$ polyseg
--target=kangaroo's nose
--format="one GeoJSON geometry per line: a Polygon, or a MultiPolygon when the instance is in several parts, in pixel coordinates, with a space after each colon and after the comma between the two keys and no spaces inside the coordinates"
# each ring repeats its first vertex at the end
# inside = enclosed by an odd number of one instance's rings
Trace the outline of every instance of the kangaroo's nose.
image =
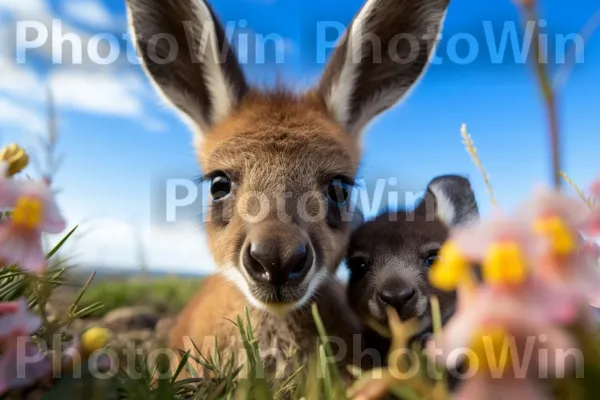
{"type": "Polygon", "coordinates": [[[390,284],[384,285],[378,293],[379,298],[384,305],[394,308],[402,319],[407,319],[416,315],[416,306],[417,292],[414,286],[403,283],[393,282],[390,284]]]}
{"type": "Polygon", "coordinates": [[[295,237],[285,236],[269,235],[262,238],[259,237],[251,241],[246,247],[243,257],[243,261],[244,267],[252,279],[260,283],[280,286],[288,284],[295,284],[300,282],[304,279],[311,267],[314,259],[311,247],[306,240],[299,235],[295,237]]]}

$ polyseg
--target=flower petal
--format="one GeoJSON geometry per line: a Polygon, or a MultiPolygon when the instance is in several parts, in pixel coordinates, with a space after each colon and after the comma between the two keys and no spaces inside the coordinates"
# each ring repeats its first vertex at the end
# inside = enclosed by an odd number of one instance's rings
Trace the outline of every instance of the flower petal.
{"type": "Polygon", "coordinates": [[[41,236],[39,232],[31,231],[24,229],[16,229],[8,224],[0,224],[0,259],[11,264],[19,264],[23,269],[34,272],[38,272],[45,267],[46,262],[42,247],[41,236]]]}
{"type": "Polygon", "coordinates": [[[41,327],[41,321],[39,317],[29,312],[26,301],[22,299],[16,302],[6,303],[12,308],[12,312],[3,313],[0,317],[0,340],[4,340],[9,337],[20,334],[33,334],[41,327]]]}
{"type": "Polygon", "coordinates": [[[597,198],[595,199],[600,199],[600,179],[596,181],[591,185],[591,193],[592,197],[597,198]]]}
{"type": "Polygon", "coordinates": [[[62,215],[56,202],[52,194],[51,193],[47,199],[46,198],[44,220],[41,228],[44,232],[57,234],[63,231],[66,227],[66,222],[62,215]]]}
{"type": "Polygon", "coordinates": [[[39,350],[30,339],[18,340],[23,338],[14,338],[7,343],[3,353],[0,357],[0,395],[10,389],[16,389],[26,387],[45,376],[51,371],[51,365],[49,359],[39,352],[39,350]],[[22,360],[26,356],[30,362],[24,363],[19,363],[18,360],[22,360]]]}
{"type": "Polygon", "coordinates": [[[7,179],[6,177],[0,176],[0,209],[5,209],[13,207],[17,200],[20,195],[19,185],[15,181],[11,179],[7,179]]]}
{"type": "Polygon", "coordinates": [[[1,208],[2,183],[6,186],[5,192],[12,194],[12,197],[6,199],[13,201],[7,207],[13,206],[19,197],[31,197],[39,200],[44,206],[44,216],[40,230],[44,232],[53,233],[59,233],[65,229],[66,223],[55,200],[54,194],[49,186],[44,182],[33,181],[31,180],[16,181],[4,179],[4,182],[0,180],[0,206],[1,208]]]}
{"type": "Polygon", "coordinates": [[[548,188],[544,186],[537,186],[534,190],[530,198],[521,205],[517,212],[517,218],[522,219],[530,223],[540,218],[551,216],[557,216],[565,220],[566,223],[571,226],[579,226],[584,223],[589,216],[590,211],[586,204],[578,198],[572,197],[548,188]]]}

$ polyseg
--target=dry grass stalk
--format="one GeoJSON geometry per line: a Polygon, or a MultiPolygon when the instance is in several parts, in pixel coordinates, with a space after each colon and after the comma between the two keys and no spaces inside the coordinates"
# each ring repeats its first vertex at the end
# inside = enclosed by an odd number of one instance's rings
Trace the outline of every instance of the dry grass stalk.
{"type": "Polygon", "coordinates": [[[481,174],[483,178],[489,195],[492,203],[496,208],[498,206],[491,183],[489,176],[483,165],[479,156],[473,140],[471,136],[467,131],[466,123],[461,126],[461,136],[463,140],[463,145],[481,174]]]}

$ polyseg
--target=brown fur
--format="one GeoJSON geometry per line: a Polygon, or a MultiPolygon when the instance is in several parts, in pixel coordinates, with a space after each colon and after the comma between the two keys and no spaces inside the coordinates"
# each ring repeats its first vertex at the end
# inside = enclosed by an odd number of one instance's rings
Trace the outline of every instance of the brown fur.
{"type": "MultiPolygon", "coordinates": [[[[247,300],[232,283],[226,281],[221,277],[216,275],[207,279],[203,287],[179,316],[177,322],[170,335],[171,347],[175,349],[191,350],[193,355],[195,344],[205,357],[214,354],[215,337],[219,345],[218,349],[225,361],[235,352],[243,358],[244,349],[238,328],[231,322],[244,315],[244,307],[247,307],[247,300]]],[[[310,356],[316,348],[317,331],[310,309],[304,308],[280,317],[267,312],[250,308],[250,319],[261,350],[264,354],[265,366],[270,373],[278,373],[282,376],[288,376],[300,366],[306,365],[310,356]]],[[[332,300],[343,298],[345,289],[334,279],[325,283],[316,298],[316,303],[329,335],[333,338],[337,358],[344,366],[353,363],[354,350],[362,348],[359,323],[351,309],[342,302],[332,300]]],[[[344,377],[350,377],[343,368],[344,377]]]]}
{"type": "Polygon", "coordinates": [[[403,303],[397,311],[402,320],[417,319],[420,323],[420,329],[413,339],[423,341],[432,331],[430,300],[432,296],[438,297],[443,323],[453,314],[456,301],[456,293],[441,291],[430,284],[428,277],[429,267],[425,261],[430,257],[435,257],[443,244],[447,239],[451,228],[456,225],[469,223],[477,218],[478,210],[469,181],[459,176],[444,176],[433,179],[424,199],[414,211],[396,211],[386,212],[358,227],[352,235],[347,256],[349,261],[350,273],[347,295],[351,307],[368,326],[372,327],[367,333],[366,347],[377,351],[375,364],[383,363],[391,342],[377,332],[388,327],[387,309],[390,305],[381,300],[382,291],[397,288],[413,287],[417,294],[407,303],[403,303]],[[443,207],[440,206],[437,196],[443,197],[447,204],[443,207]]]}
{"type": "MultiPolygon", "coordinates": [[[[358,162],[358,150],[354,141],[329,119],[323,107],[313,96],[301,97],[281,92],[266,95],[257,93],[246,99],[245,105],[208,135],[198,155],[204,170],[238,171],[237,179],[245,184],[237,190],[244,192],[260,191],[273,194],[273,198],[283,198],[286,189],[300,193],[320,190],[321,181],[315,178],[315,170],[326,176],[342,174],[353,176],[358,162]]],[[[200,292],[183,310],[170,336],[170,347],[191,350],[185,340],[188,335],[196,345],[202,344],[202,353],[206,356],[214,351],[214,336],[218,338],[219,350],[225,355],[231,355],[232,351],[242,352],[243,348],[239,331],[231,322],[244,315],[244,308],[249,306],[247,300],[235,285],[220,276],[213,276],[204,283],[200,292]]],[[[293,360],[304,364],[315,347],[317,333],[309,305],[281,317],[250,306],[250,317],[260,343],[267,350],[280,349],[282,354],[291,354],[294,349],[297,353],[293,360]]],[[[330,335],[352,342],[352,334],[360,332],[358,320],[342,300],[345,292],[334,278],[329,278],[316,295],[316,302],[330,335]]],[[[218,264],[223,265],[234,262],[241,255],[239,243],[251,228],[236,211],[212,208],[212,212],[233,215],[224,228],[221,216],[212,216],[206,224],[211,250],[218,264]]],[[[342,259],[349,232],[328,229],[324,220],[312,225],[322,254],[321,264],[333,272],[342,259]]],[[[309,224],[299,219],[298,224],[309,230],[309,224]]],[[[352,355],[349,348],[344,359],[350,360],[352,355]]],[[[274,360],[270,359],[269,370],[274,368],[274,360]]],[[[230,203],[223,208],[234,207],[230,203]]]]}
{"type": "MultiPolygon", "coordinates": [[[[449,0],[369,0],[352,25],[362,24],[362,33],[380,38],[387,53],[379,51],[361,37],[352,42],[360,57],[347,63],[349,41],[344,39],[334,52],[320,84],[305,94],[292,94],[280,89],[269,92],[258,91],[249,85],[222,28],[210,6],[202,0],[127,0],[130,23],[146,73],[166,100],[177,108],[196,131],[197,156],[204,172],[213,180],[215,174],[231,183],[227,195],[214,200],[206,226],[210,248],[222,275],[211,277],[180,315],[171,333],[171,348],[190,348],[188,338],[200,347],[205,357],[213,353],[215,336],[224,355],[241,351],[240,335],[228,319],[236,319],[248,307],[260,349],[276,348],[290,359],[289,350],[296,350],[295,360],[303,364],[315,349],[317,334],[309,307],[312,301],[318,304],[328,334],[339,338],[346,350],[340,360],[343,366],[352,356],[351,337],[360,330],[358,320],[347,306],[341,287],[334,277],[348,241],[352,214],[347,204],[331,195],[331,185],[342,181],[349,185],[357,170],[360,158],[361,133],[370,121],[397,103],[424,73],[449,0]],[[398,41],[395,48],[388,46],[395,34],[413,34],[420,44],[412,61],[406,62],[410,44],[406,39],[398,41]],[[179,51],[167,62],[173,42],[179,51]],[[399,54],[406,61],[394,63],[393,58],[399,54]],[[297,265],[310,267],[297,271],[297,265]]],[[[272,372],[274,363],[269,360],[268,367],[272,372]]],[[[286,367],[284,377],[292,370],[286,367]]]]}

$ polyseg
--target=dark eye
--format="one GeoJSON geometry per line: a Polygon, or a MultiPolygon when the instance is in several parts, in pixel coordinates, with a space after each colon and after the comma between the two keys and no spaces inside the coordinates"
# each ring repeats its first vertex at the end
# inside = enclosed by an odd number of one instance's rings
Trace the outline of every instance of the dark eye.
{"type": "Polygon", "coordinates": [[[224,198],[231,194],[232,186],[231,182],[227,176],[223,174],[212,177],[210,190],[212,198],[216,201],[224,198]]]}
{"type": "Polygon", "coordinates": [[[339,207],[345,206],[349,198],[350,190],[350,186],[346,183],[339,179],[334,179],[328,184],[327,191],[327,195],[330,201],[334,204],[339,207]]]}
{"type": "Polygon", "coordinates": [[[368,270],[368,263],[366,259],[362,257],[351,257],[347,262],[347,265],[350,272],[350,280],[356,280],[361,279],[365,275],[368,270]]]}
{"type": "Polygon", "coordinates": [[[437,262],[440,258],[438,254],[438,253],[437,249],[436,251],[432,251],[425,260],[425,264],[427,267],[431,267],[433,266],[435,262],[437,262]]]}

